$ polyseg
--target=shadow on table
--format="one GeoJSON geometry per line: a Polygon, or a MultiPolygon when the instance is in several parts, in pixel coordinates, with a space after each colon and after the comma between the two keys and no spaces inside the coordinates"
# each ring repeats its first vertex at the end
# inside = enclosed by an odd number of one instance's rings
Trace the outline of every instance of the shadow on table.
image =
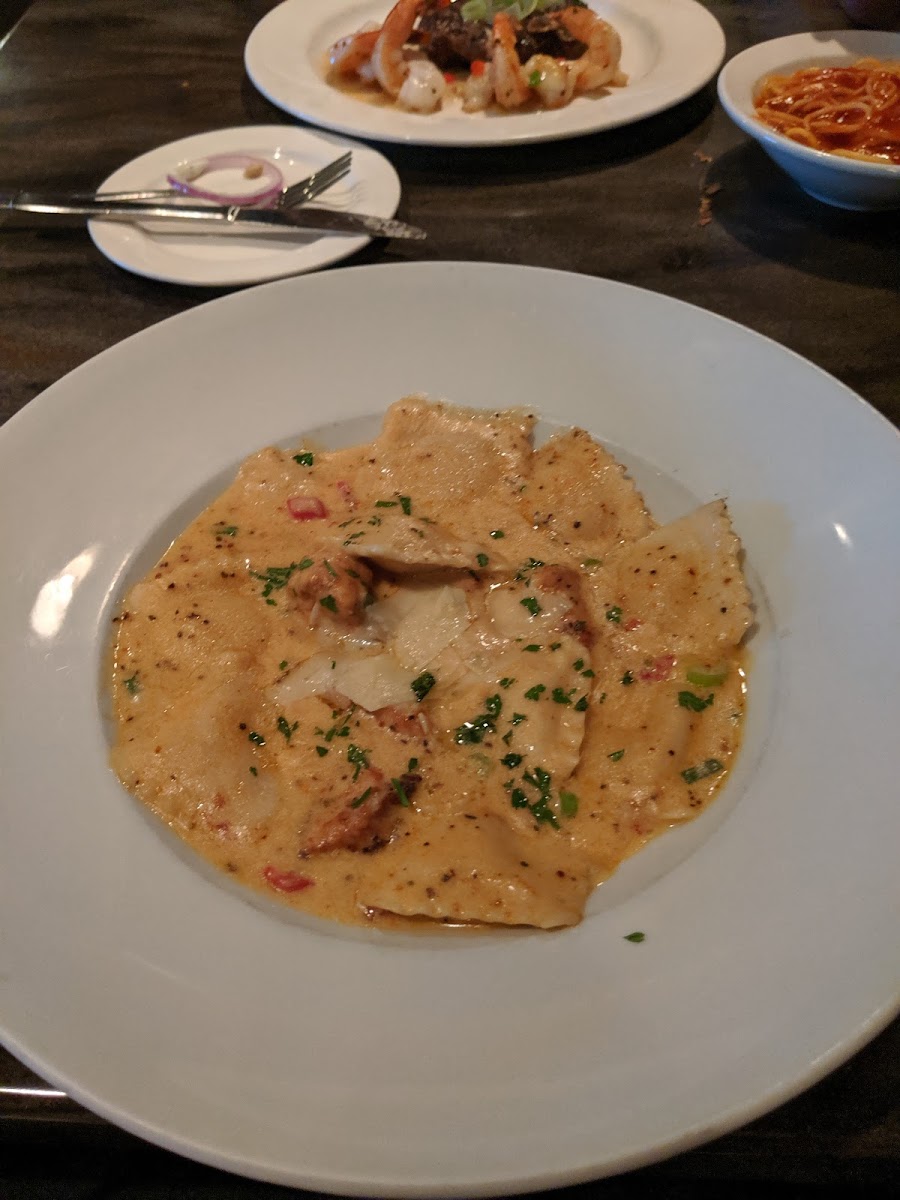
{"type": "Polygon", "coordinates": [[[900,247],[900,221],[898,212],[864,213],[845,210],[821,203],[808,196],[753,143],[744,143],[721,154],[709,165],[705,185],[711,194],[713,218],[732,236],[756,255],[796,268],[808,274],[845,283],[897,292],[900,276],[897,267],[897,252],[900,247]]]}

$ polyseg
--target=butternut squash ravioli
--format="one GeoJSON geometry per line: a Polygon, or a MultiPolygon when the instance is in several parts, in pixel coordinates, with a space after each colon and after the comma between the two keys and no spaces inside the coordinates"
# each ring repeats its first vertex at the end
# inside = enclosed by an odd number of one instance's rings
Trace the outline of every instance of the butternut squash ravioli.
{"type": "Polygon", "coordinates": [[[752,621],[751,598],[740,567],[740,545],[721,500],[659,528],[623,467],[583,429],[570,429],[533,448],[534,416],[520,410],[475,411],[411,395],[392,405],[374,442],[336,451],[267,448],[246,459],[232,484],[175,540],[151,572],[129,589],[115,617],[111,673],[116,735],[110,762],[124,786],[204,858],[236,880],[293,907],[343,922],[412,929],[426,922],[559,928],[579,923],[591,890],[651,837],[702,812],[725,779],[739,747],[745,694],[740,645],[752,621]]]}

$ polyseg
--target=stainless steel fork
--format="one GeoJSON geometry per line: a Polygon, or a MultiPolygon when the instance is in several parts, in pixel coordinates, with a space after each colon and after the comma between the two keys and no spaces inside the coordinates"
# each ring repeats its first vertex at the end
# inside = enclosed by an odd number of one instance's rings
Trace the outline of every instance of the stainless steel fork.
{"type": "MultiPolygon", "coordinates": [[[[351,168],[352,151],[348,151],[302,180],[284,189],[273,207],[283,209],[310,202],[347,175],[351,168]]],[[[151,189],[142,191],[128,191],[73,194],[70,198],[73,202],[81,199],[119,201],[142,203],[157,200],[170,200],[181,195],[173,189],[151,189]]]]}
{"type": "Polygon", "coordinates": [[[284,189],[275,206],[279,209],[285,209],[309,202],[349,174],[351,167],[352,152],[348,151],[307,178],[284,189]]]}

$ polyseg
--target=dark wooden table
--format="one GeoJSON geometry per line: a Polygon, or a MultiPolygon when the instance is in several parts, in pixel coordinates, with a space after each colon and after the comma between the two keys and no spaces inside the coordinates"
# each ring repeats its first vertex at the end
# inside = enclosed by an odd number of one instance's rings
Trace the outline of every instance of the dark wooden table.
{"type": "MultiPolygon", "coordinates": [[[[900,423],[898,214],[862,215],[832,210],[807,198],[728,122],[711,85],[669,112],[626,129],[534,149],[463,151],[381,146],[399,171],[404,190],[400,214],[428,230],[428,243],[372,245],[351,261],[490,260],[560,268],[621,280],[699,304],[771,336],[843,380],[894,422],[900,423]],[[700,220],[703,193],[710,195],[710,221],[700,220]]],[[[0,93],[0,181],[3,187],[93,187],[115,168],[142,152],[182,136],[221,127],[292,121],[257,93],[243,71],[242,51],[251,28],[274,4],[268,0],[7,0],[0,10],[0,93]]],[[[559,1197],[756,1196],[780,1186],[795,1196],[898,1194],[900,1175],[900,1022],[896,1022],[851,1061],[804,1095],[736,1133],[665,1163],[618,1179],[555,1193],[559,1197]]],[[[83,229],[0,232],[0,421],[80,363],[137,331],[221,293],[146,281],[116,268],[96,251],[83,229]]],[[[206,1169],[139,1142],[58,1096],[41,1094],[45,1086],[0,1049],[0,1196],[4,1200],[73,1199],[138,1200],[190,1197],[271,1198],[288,1192],[206,1169]]],[[[803,30],[847,27],[837,0],[707,0],[727,33],[729,57],[756,41],[803,30]]]]}

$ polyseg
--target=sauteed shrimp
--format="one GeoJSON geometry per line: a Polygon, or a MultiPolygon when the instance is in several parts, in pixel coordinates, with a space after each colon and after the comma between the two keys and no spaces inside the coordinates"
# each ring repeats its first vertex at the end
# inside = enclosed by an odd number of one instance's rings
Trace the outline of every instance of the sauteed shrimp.
{"type": "Polygon", "coordinates": [[[575,95],[626,84],[628,78],[620,71],[621,39],[615,29],[579,0],[397,0],[380,29],[365,29],[340,39],[329,49],[329,66],[335,77],[353,76],[374,84],[403,107],[423,114],[439,109],[448,97],[459,99],[465,112],[482,111],[494,104],[505,112],[530,107],[558,108],[569,104],[575,95]]]}

